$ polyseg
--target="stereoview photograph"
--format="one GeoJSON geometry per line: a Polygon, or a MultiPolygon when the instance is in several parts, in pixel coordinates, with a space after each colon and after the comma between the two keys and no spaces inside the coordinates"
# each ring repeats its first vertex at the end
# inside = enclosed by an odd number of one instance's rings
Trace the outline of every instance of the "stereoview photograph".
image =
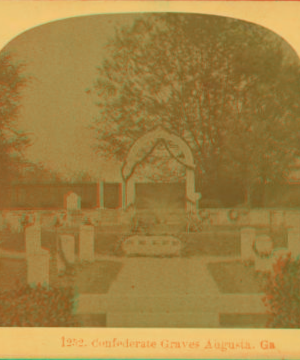
{"type": "Polygon", "coordinates": [[[54,21],[25,31],[7,44],[0,54],[0,323],[3,327],[108,327],[139,328],[299,328],[300,324],[300,117],[300,59],[290,44],[279,35],[262,26],[228,17],[182,13],[137,13],[83,16],[54,21]]]}

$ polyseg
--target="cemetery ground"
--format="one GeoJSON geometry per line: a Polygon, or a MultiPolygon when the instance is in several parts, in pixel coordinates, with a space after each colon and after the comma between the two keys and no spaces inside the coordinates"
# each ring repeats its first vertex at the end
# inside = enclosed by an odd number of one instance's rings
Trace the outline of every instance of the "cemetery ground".
{"type": "MultiPolygon", "coordinates": [[[[123,237],[116,233],[102,232],[101,227],[95,227],[95,263],[75,263],[72,274],[58,275],[56,263],[56,250],[55,246],[57,235],[55,231],[42,230],[42,247],[50,249],[50,286],[65,287],[72,286],[77,294],[92,294],[102,296],[115,296],[146,295],[150,296],[162,294],[177,296],[187,296],[199,293],[211,300],[215,298],[220,307],[224,298],[224,311],[219,313],[220,327],[265,327],[267,315],[263,313],[251,313],[252,301],[251,295],[261,295],[266,278],[255,271],[253,262],[242,262],[240,258],[240,241],[239,230],[225,227],[216,231],[209,231],[204,229],[202,233],[185,233],[177,234],[182,241],[184,246],[180,257],[150,257],[138,256],[126,257],[120,252],[121,244],[123,237]],[[243,296],[244,307],[249,310],[235,314],[226,311],[226,301],[236,301],[229,296],[243,296]]],[[[1,233],[3,241],[0,249],[0,267],[1,273],[6,275],[0,277],[0,289],[9,291],[19,284],[26,284],[26,265],[24,233],[16,233],[6,230],[1,233]]],[[[78,316],[83,326],[105,326],[105,313],[99,313],[89,314],[87,310],[78,316]]],[[[275,248],[287,247],[287,238],[285,233],[281,228],[271,233],[275,248]]],[[[78,233],[72,229],[68,229],[75,237],[75,254],[78,255],[78,233]]],[[[263,234],[269,231],[263,228],[257,232],[263,234]]]]}

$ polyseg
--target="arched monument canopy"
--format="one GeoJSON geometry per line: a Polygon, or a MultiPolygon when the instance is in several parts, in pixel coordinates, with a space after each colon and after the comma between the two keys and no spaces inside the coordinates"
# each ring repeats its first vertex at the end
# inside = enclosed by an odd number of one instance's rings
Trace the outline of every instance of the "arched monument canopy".
{"type": "Polygon", "coordinates": [[[135,203],[135,181],[132,175],[137,165],[144,161],[147,157],[155,148],[161,141],[170,155],[173,158],[186,168],[186,202],[187,210],[192,211],[196,208],[196,202],[201,196],[200,194],[195,192],[195,167],[193,155],[191,150],[187,143],[183,139],[176,135],[175,135],[160,126],[144,135],[135,142],[129,151],[127,158],[125,161],[121,171],[124,182],[123,185],[123,207],[126,208],[135,203]],[[178,149],[177,154],[173,151],[172,147],[178,149]]]}
{"type": "Polygon", "coordinates": [[[122,168],[122,176],[125,181],[129,179],[133,173],[137,165],[144,161],[147,157],[155,148],[158,144],[162,142],[170,155],[172,157],[178,162],[182,165],[189,169],[194,170],[195,166],[192,151],[188,145],[183,139],[160,126],[155,129],[147,133],[141,137],[134,143],[129,152],[122,168]],[[183,158],[179,157],[172,151],[171,144],[176,146],[180,151],[183,155],[183,158]]]}

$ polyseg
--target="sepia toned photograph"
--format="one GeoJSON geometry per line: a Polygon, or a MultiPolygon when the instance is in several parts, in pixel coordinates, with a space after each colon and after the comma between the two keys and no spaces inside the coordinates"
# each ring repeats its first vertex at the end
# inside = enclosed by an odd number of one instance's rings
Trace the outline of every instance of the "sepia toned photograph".
{"type": "MultiPolygon", "coordinates": [[[[300,103],[300,55],[282,35],[262,25],[232,17],[208,14],[167,12],[136,12],[74,16],[45,23],[27,29],[9,41],[0,51],[0,327],[221,329],[298,329],[300,325],[300,103]]],[[[239,347],[251,350],[252,345],[245,340],[239,347]]],[[[268,350],[275,345],[266,341],[263,346],[268,350]]],[[[67,339],[62,338],[63,346],[68,346],[67,339]]]]}

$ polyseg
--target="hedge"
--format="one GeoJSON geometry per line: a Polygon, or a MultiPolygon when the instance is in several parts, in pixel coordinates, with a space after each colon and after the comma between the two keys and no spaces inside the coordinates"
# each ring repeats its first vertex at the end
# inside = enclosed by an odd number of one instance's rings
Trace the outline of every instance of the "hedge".
{"type": "Polygon", "coordinates": [[[263,301],[267,307],[270,318],[266,327],[275,328],[300,328],[300,289],[299,285],[300,273],[300,258],[293,259],[290,253],[286,256],[280,257],[274,265],[274,270],[269,278],[264,290],[265,294],[263,301]]]}
{"type": "Polygon", "coordinates": [[[27,285],[25,286],[20,286],[14,290],[1,292],[0,295],[0,326],[7,327],[66,327],[79,326],[78,322],[73,314],[74,300],[74,294],[72,288],[47,288],[40,285],[33,288],[27,285]]]}

